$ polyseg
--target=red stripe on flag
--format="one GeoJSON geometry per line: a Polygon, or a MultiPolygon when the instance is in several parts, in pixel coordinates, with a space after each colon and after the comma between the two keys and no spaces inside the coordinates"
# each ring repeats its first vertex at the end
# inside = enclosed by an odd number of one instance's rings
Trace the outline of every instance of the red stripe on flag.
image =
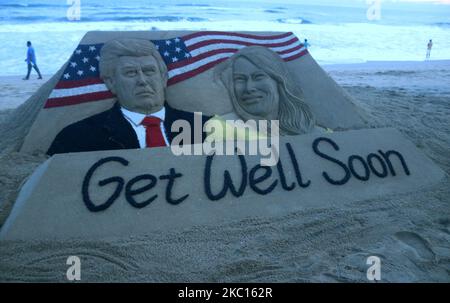
{"type": "Polygon", "coordinates": [[[202,66],[198,68],[174,77],[170,78],[168,81],[168,85],[172,85],[177,83],[179,82],[195,76],[198,74],[203,72],[213,67],[217,64],[228,59],[229,58],[223,58],[216,60],[202,66]]]}
{"type": "Polygon", "coordinates": [[[300,57],[307,54],[308,52],[306,48],[305,50],[304,50],[301,52],[297,54],[290,57],[284,58],[283,60],[287,62],[290,61],[291,61],[300,57]]]}
{"type": "Polygon", "coordinates": [[[172,63],[167,66],[169,71],[178,68],[194,63],[208,57],[218,54],[222,53],[233,52],[233,53],[237,52],[237,49],[216,49],[218,50],[214,50],[203,53],[195,57],[192,57],[186,60],[174,63],[172,63]]]}
{"type": "Polygon", "coordinates": [[[196,49],[212,44],[230,44],[228,43],[248,46],[252,46],[257,45],[267,47],[280,47],[289,45],[299,41],[297,37],[295,37],[287,41],[279,43],[274,43],[270,44],[270,43],[259,44],[252,42],[248,42],[233,40],[208,40],[199,42],[188,47],[187,48],[190,52],[196,49]]]}
{"type": "Polygon", "coordinates": [[[232,36],[245,38],[262,40],[266,40],[281,39],[289,36],[293,34],[292,32],[289,32],[277,35],[263,36],[252,35],[250,34],[235,33],[216,31],[202,31],[204,32],[199,32],[191,34],[186,35],[181,37],[184,41],[186,41],[190,39],[202,36],[213,35],[224,35],[232,37],[232,36]]]}
{"type": "Polygon", "coordinates": [[[45,105],[44,104],[44,108],[50,108],[63,106],[74,105],[88,102],[99,101],[106,99],[108,99],[114,97],[114,95],[109,91],[105,91],[103,92],[99,92],[91,93],[80,95],[68,97],[54,98],[48,99],[45,105]]]}
{"type": "Polygon", "coordinates": [[[101,78],[97,77],[93,78],[88,78],[80,80],[66,81],[61,81],[56,84],[55,89],[59,89],[76,88],[82,86],[97,84],[101,84],[104,83],[101,78]]]}
{"type": "Polygon", "coordinates": [[[278,52],[276,53],[280,55],[286,54],[300,49],[305,45],[302,44],[293,48],[278,52]]]}

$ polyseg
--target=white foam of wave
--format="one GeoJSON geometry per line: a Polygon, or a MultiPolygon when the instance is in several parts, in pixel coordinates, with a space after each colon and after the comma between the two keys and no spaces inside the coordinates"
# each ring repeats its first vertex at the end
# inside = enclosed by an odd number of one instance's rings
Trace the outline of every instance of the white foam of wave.
{"type": "Polygon", "coordinates": [[[38,56],[38,64],[43,72],[49,74],[54,73],[68,58],[86,32],[93,30],[114,31],[157,30],[188,30],[249,31],[284,32],[292,31],[302,40],[306,37],[311,44],[310,51],[318,63],[347,63],[373,61],[424,60],[428,39],[432,38],[434,43],[431,55],[431,59],[448,59],[450,55],[450,31],[440,27],[428,26],[395,26],[357,23],[351,24],[285,24],[274,21],[254,20],[245,21],[237,19],[224,21],[175,22],[86,22],[38,23],[31,25],[5,25],[0,28],[0,41],[7,41],[0,49],[0,59],[2,63],[1,75],[12,75],[23,74],[25,70],[25,41],[32,40],[38,56]]]}

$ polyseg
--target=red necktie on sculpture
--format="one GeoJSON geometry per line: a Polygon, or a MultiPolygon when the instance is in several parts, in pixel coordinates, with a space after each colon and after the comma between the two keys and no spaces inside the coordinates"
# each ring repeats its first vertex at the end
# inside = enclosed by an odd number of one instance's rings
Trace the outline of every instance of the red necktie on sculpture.
{"type": "Polygon", "coordinates": [[[166,146],[166,144],[160,127],[161,119],[157,118],[158,117],[149,116],[151,117],[146,117],[142,120],[141,124],[146,128],[146,147],[155,147],[166,146]]]}

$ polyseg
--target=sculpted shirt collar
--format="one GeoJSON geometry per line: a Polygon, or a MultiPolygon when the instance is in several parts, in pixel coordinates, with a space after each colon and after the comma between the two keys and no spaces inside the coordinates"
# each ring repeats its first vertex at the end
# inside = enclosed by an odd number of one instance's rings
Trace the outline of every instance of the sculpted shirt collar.
{"type": "Polygon", "coordinates": [[[164,121],[165,117],[165,107],[163,107],[160,111],[147,115],[135,112],[130,111],[122,107],[121,106],[121,111],[124,116],[135,126],[139,126],[144,118],[147,116],[151,116],[156,117],[164,121]]]}
{"type": "Polygon", "coordinates": [[[120,107],[121,112],[125,119],[129,122],[135,133],[139,144],[139,148],[146,148],[146,129],[141,123],[143,119],[147,116],[152,116],[161,119],[160,128],[167,146],[169,145],[169,142],[164,123],[166,112],[165,107],[158,111],[154,113],[147,115],[130,111],[122,107],[120,107]]]}

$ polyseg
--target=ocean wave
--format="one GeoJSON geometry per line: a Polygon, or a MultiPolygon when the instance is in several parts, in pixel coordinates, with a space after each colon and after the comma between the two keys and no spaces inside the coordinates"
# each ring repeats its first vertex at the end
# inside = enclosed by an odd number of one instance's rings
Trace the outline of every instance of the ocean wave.
{"type": "Polygon", "coordinates": [[[450,22],[439,22],[435,23],[433,23],[430,25],[441,27],[450,27],[450,22]]]}
{"type": "MultiPolygon", "coordinates": [[[[185,21],[190,22],[196,22],[209,21],[205,18],[195,17],[191,17],[169,16],[142,16],[138,17],[126,16],[118,17],[113,15],[110,17],[102,17],[100,18],[96,17],[88,18],[90,17],[85,18],[81,18],[80,22],[91,22],[114,21],[121,22],[130,21],[140,21],[169,22],[181,22],[185,21]]],[[[67,19],[61,18],[63,21],[67,19]]]]}
{"type": "Polygon", "coordinates": [[[410,75],[417,74],[417,71],[411,71],[393,70],[388,70],[390,71],[385,71],[375,72],[374,75],[385,76],[395,76],[410,75]]]}
{"type": "Polygon", "coordinates": [[[278,13],[283,13],[281,11],[270,9],[264,10],[265,13],[275,13],[273,14],[278,13]]]}
{"type": "MultiPolygon", "coordinates": [[[[144,15],[140,16],[118,16],[113,13],[104,13],[103,15],[99,15],[90,17],[86,17],[82,16],[77,22],[94,22],[115,21],[119,22],[136,21],[172,22],[181,22],[185,21],[190,22],[201,22],[210,21],[206,18],[197,17],[165,16],[148,16],[144,15]]],[[[50,21],[55,22],[60,22],[64,23],[68,21],[66,17],[61,17],[53,18],[55,17],[33,16],[17,16],[17,17],[2,19],[4,18],[0,18],[0,22],[4,21],[13,22],[25,23],[36,22],[46,22],[50,21]]]]}
{"type": "Polygon", "coordinates": [[[0,8],[38,8],[43,7],[41,8],[54,7],[68,7],[68,5],[66,4],[37,4],[19,3],[0,3],[0,8]]]}
{"type": "Polygon", "coordinates": [[[206,4],[193,4],[187,3],[183,3],[181,4],[175,4],[175,6],[186,7],[186,6],[191,7],[209,7],[212,5],[206,4]]]}
{"type": "MultiPolygon", "coordinates": [[[[43,8],[61,8],[66,9],[72,5],[67,4],[66,1],[60,1],[63,2],[58,4],[52,3],[0,3],[0,9],[15,9],[27,9],[27,10],[32,8],[36,9],[43,8]]],[[[82,8],[99,8],[106,7],[106,5],[97,3],[88,3],[88,4],[81,2],[82,8]]]]}
{"type": "Polygon", "coordinates": [[[280,18],[276,20],[278,23],[289,24],[314,24],[310,21],[302,18],[280,18]]]}
{"type": "MultiPolygon", "coordinates": [[[[0,22],[12,22],[16,21],[25,23],[28,22],[43,21],[47,21],[58,20],[56,19],[51,17],[45,16],[40,16],[37,15],[33,16],[28,16],[4,17],[0,17],[0,22]]],[[[67,21],[66,17],[65,20],[67,21]]]]}
{"type": "Polygon", "coordinates": [[[157,16],[155,17],[147,17],[146,20],[157,21],[177,22],[182,21],[197,22],[208,21],[210,20],[206,18],[196,17],[188,17],[168,16],[157,16]]]}

